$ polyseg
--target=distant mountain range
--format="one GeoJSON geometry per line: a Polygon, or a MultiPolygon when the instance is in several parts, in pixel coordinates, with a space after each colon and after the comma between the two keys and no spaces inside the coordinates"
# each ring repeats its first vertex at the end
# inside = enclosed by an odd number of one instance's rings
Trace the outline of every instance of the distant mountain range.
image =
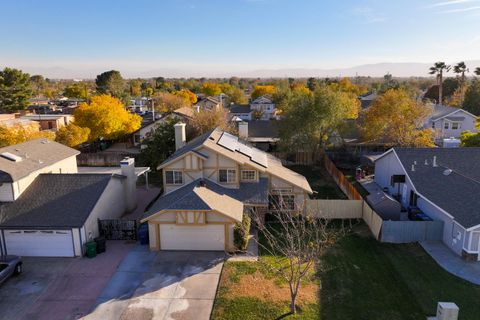
{"type": "MultiPolygon", "coordinates": [[[[154,68],[146,70],[138,70],[117,68],[125,78],[146,78],[162,76],[165,77],[229,77],[233,76],[255,78],[269,78],[273,77],[278,78],[292,77],[296,78],[303,77],[343,77],[362,76],[381,77],[388,72],[395,77],[429,76],[428,69],[434,63],[424,63],[406,62],[404,63],[383,63],[367,64],[346,68],[319,69],[297,68],[273,69],[263,69],[240,72],[223,72],[204,70],[195,70],[183,68],[154,68]]],[[[47,78],[60,79],[80,79],[95,78],[96,75],[111,69],[108,66],[102,69],[97,68],[81,69],[58,67],[32,67],[12,66],[20,69],[31,74],[40,74],[47,78]]],[[[467,66],[473,71],[476,67],[480,67],[480,60],[471,60],[466,62],[467,66]]],[[[451,71],[449,74],[454,75],[451,71]]]]}

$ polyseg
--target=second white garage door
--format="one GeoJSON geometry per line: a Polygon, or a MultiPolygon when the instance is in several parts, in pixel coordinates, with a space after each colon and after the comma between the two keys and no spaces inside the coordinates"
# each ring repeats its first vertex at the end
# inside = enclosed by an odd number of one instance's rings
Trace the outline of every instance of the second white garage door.
{"type": "Polygon", "coordinates": [[[8,254],[23,256],[34,256],[57,257],[73,257],[74,255],[71,230],[43,230],[39,231],[31,230],[4,230],[5,242],[8,254]]]}
{"type": "Polygon", "coordinates": [[[160,224],[160,245],[162,250],[210,250],[221,251],[225,250],[225,230],[224,225],[187,226],[180,226],[172,224],[160,224]]]}

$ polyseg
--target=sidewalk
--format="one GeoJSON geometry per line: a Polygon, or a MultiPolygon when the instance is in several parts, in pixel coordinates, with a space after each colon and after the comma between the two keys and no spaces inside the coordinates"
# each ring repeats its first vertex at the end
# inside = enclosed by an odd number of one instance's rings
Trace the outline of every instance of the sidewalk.
{"type": "Polygon", "coordinates": [[[436,242],[427,241],[423,242],[420,242],[421,245],[434,260],[445,270],[452,274],[465,280],[475,284],[480,285],[480,262],[468,261],[463,260],[463,259],[455,254],[441,242],[436,242]]]}
{"type": "Polygon", "coordinates": [[[258,261],[259,250],[257,241],[258,237],[258,233],[257,229],[253,228],[252,229],[250,233],[246,252],[244,253],[233,254],[232,256],[228,258],[228,261],[258,261]]]}

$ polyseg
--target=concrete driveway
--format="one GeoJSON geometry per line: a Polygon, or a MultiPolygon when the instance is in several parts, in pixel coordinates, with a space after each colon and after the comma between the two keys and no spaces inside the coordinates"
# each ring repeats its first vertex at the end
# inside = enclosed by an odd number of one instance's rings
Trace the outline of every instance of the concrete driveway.
{"type": "Polygon", "coordinates": [[[145,320],[158,319],[188,319],[205,320],[209,319],[213,304],[225,255],[221,252],[200,252],[172,251],[150,252],[146,246],[136,246],[128,255],[119,266],[117,271],[97,300],[98,306],[84,319],[120,319],[124,320],[133,319],[145,320]]]}
{"type": "Polygon", "coordinates": [[[59,320],[77,319],[90,312],[96,304],[96,300],[111,278],[116,271],[118,266],[134,245],[120,241],[107,241],[107,251],[93,259],[83,258],[53,258],[31,257],[23,258],[23,273],[19,276],[10,278],[0,286],[0,319],[59,320]]]}

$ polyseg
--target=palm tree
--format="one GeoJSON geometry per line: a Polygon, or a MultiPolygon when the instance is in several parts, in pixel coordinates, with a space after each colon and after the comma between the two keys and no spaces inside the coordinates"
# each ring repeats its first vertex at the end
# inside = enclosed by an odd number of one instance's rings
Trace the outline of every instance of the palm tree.
{"type": "Polygon", "coordinates": [[[480,76],[480,67],[477,67],[474,72],[476,75],[480,76]]]}
{"type": "Polygon", "coordinates": [[[461,79],[463,84],[465,81],[465,73],[468,72],[469,72],[469,70],[466,65],[464,61],[457,63],[454,67],[454,73],[459,74],[461,74],[461,79]]]}
{"type": "Polygon", "coordinates": [[[437,77],[437,83],[439,87],[439,99],[438,103],[441,104],[442,102],[443,81],[443,72],[447,72],[450,70],[451,66],[445,64],[445,62],[437,62],[431,67],[430,68],[430,74],[435,74],[437,77]]]}

